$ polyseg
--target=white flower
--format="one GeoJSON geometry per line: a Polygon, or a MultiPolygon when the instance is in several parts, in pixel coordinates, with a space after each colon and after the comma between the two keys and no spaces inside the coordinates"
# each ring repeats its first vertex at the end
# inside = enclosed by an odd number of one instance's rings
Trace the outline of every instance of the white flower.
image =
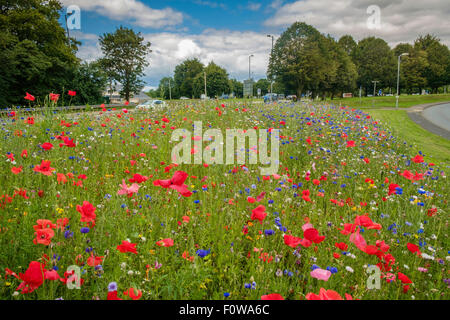
{"type": "Polygon", "coordinates": [[[355,272],[354,271],[350,266],[346,266],[346,270],[351,273],[355,272]]]}
{"type": "Polygon", "coordinates": [[[132,275],[135,273],[131,270],[129,270],[128,273],[128,275],[132,275]]]}
{"type": "Polygon", "coordinates": [[[422,257],[425,259],[434,260],[434,257],[429,255],[425,253],[422,253],[422,257]]]}

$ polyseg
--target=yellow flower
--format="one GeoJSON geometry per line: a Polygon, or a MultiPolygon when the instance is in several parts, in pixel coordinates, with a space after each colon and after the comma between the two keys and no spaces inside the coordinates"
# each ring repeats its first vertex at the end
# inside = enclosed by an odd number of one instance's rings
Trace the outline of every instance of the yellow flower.
{"type": "Polygon", "coordinates": [[[155,250],[150,250],[149,253],[153,255],[155,254],[155,250]]]}

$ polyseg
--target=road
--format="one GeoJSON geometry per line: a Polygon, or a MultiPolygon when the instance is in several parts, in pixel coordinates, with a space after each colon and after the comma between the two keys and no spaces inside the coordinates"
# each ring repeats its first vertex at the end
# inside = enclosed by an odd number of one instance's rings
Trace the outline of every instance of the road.
{"type": "Polygon", "coordinates": [[[444,104],[428,108],[423,111],[422,114],[425,118],[434,124],[448,131],[450,131],[450,103],[446,104],[444,104]]]}
{"type": "Polygon", "coordinates": [[[412,107],[407,110],[409,118],[426,130],[445,138],[450,140],[450,102],[446,102],[442,103],[433,103],[420,105],[412,107]]]}

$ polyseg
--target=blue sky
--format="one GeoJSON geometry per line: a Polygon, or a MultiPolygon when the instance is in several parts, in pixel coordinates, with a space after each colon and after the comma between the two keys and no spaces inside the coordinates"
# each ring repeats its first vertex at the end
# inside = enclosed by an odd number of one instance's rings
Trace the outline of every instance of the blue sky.
{"type": "MultiPolygon", "coordinates": [[[[160,1],[138,0],[60,0],[66,8],[71,5],[77,5],[81,11],[81,30],[71,30],[71,36],[82,42],[78,55],[82,60],[91,61],[101,57],[101,51],[98,45],[98,36],[107,32],[112,32],[121,25],[131,28],[142,33],[147,41],[151,42],[153,51],[148,57],[150,65],[146,70],[145,80],[148,88],[157,86],[162,77],[172,75],[176,65],[188,58],[197,58],[206,64],[213,61],[226,69],[231,77],[241,80],[248,78],[248,56],[252,53],[252,77],[256,79],[265,77],[271,46],[271,39],[266,37],[268,33],[273,34],[276,38],[295,21],[303,21],[314,26],[322,33],[330,34],[336,38],[349,33],[357,40],[371,35],[385,39],[392,47],[401,42],[412,42],[421,34],[431,33],[438,36],[445,44],[450,45],[450,7],[447,0],[430,0],[425,3],[420,0],[302,0],[298,1],[276,0],[254,1],[170,0],[160,1]],[[381,23],[377,28],[369,27],[368,20],[376,13],[369,10],[374,4],[377,8],[381,23]]],[[[63,17],[60,24],[65,25],[63,17]]]]}

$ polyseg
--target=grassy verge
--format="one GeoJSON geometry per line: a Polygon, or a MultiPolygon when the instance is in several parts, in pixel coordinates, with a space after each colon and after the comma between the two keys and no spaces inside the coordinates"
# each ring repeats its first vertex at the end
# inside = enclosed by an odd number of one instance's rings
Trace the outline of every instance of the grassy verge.
{"type": "MultiPolygon", "coordinates": [[[[367,108],[372,108],[372,101],[375,108],[380,108],[395,107],[396,101],[395,96],[383,96],[381,97],[362,97],[360,101],[360,97],[348,98],[340,98],[331,100],[329,99],[325,102],[332,103],[338,105],[340,104],[364,109],[367,108]]],[[[399,108],[406,108],[421,104],[433,103],[435,102],[450,101],[450,94],[437,94],[435,95],[416,95],[400,96],[399,101],[399,108]]]]}
{"type": "Polygon", "coordinates": [[[369,113],[372,117],[386,124],[390,128],[395,135],[409,143],[413,144],[426,155],[431,157],[435,163],[450,164],[450,141],[427,131],[412,121],[405,110],[371,110],[369,113]]]}

